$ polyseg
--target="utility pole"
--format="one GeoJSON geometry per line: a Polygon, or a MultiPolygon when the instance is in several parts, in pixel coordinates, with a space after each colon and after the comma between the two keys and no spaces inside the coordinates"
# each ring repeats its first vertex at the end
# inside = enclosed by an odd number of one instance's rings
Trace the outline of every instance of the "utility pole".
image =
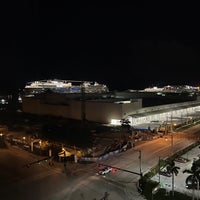
{"type": "Polygon", "coordinates": [[[174,143],[173,138],[173,134],[171,132],[171,152],[173,156],[173,149],[174,143]]]}
{"type": "Polygon", "coordinates": [[[173,128],[172,117],[172,113],[171,115],[171,120],[170,127],[170,131],[173,132],[173,128]]]}
{"type": "Polygon", "coordinates": [[[81,121],[82,125],[81,123],[81,129],[82,133],[85,132],[85,122],[86,118],[85,109],[85,87],[82,82],[81,89],[81,121]]]}
{"type": "Polygon", "coordinates": [[[142,161],[141,154],[141,150],[137,150],[139,151],[139,158],[138,156],[139,160],[139,170],[142,177],[142,164],[141,159],[142,161]]]}
{"type": "Polygon", "coordinates": [[[83,84],[81,87],[81,114],[82,122],[84,122],[86,118],[85,109],[85,87],[83,84]]]}
{"type": "Polygon", "coordinates": [[[159,179],[159,185],[160,183],[160,172],[161,162],[160,164],[161,160],[160,159],[161,159],[159,155],[159,172],[158,171],[159,179]]]}
{"type": "Polygon", "coordinates": [[[134,149],[134,151],[138,151],[139,153],[138,160],[139,158],[139,172],[142,178],[142,163],[141,150],[138,150],[134,149]]]}
{"type": "Polygon", "coordinates": [[[168,116],[166,117],[165,128],[165,136],[167,134],[168,130],[168,116]]]}

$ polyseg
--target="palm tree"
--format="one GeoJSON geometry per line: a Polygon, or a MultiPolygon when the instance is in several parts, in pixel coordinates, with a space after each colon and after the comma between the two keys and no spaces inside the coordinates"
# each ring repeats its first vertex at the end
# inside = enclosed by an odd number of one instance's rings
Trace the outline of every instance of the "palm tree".
{"type": "Polygon", "coordinates": [[[194,200],[194,191],[197,184],[197,189],[199,189],[200,172],[200,167],[194,163],[193,164],[191,168],[192,169],[186,169],[182,172],[184,173],[188,173],[192,175],[189,175],[186,179],[186,185],[188,185],[188,183],[191,183],[191,185],[193,192],[193,197],[192,199],[194,200]]]}
{"type": "Polygon", "coordinates": [[[174,196],[174,174],[176,177],[179,172],[180,167],[176,166],[174,161],[170,161],[167,166],[166,168],[167,172],[172,174],[172,196],[174,196]]]}

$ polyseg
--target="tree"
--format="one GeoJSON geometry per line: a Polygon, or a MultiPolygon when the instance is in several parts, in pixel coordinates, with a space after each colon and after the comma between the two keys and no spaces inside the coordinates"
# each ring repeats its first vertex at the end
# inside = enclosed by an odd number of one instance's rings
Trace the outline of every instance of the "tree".
{"type": "Polygon", "coordinates": [[[172,174],[172,196],[174,196],[174,175],[177,176],[179,172],[180,167],[176,166],[174,161],[170,161],[167,166],[166,168],[167,172],[172,174]]]}
{"type": "Polygon", "coordinates": [[[186,169],[182,172],[185,173],[192,174],[190,175],[186,178],[186,185],[190,185],[188,184],[191,183],[191,187],[193,191],[193,197],[192,199],[194,200],[194,191],[197,185],[197,189],[199,189],[200,172],[200,167],[193,162],[191,169],[186,169]]]}

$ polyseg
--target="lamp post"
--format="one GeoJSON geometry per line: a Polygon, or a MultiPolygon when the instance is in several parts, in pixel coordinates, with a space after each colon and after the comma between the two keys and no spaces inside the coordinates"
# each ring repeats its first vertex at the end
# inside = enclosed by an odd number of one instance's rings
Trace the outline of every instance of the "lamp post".
{"type": "Polygon", "coordinates": [[[173,139],[174,141],[173,137],[173,134],[171,132],[171,153],[173,154],[174,143],[173,139]]]}
{"type": "Polygon", "coordinates": [[[168,117],[166,117],[165,126],[165,136],[167,134],[168,130],[168,117]]]}
{"type": "Polygon", "coordinates": [[[139,182],[138,180],[139,186],[138,188],[141,192],[142,190],[143,185],[142,187],[143,184],[142,181],[143,177],[142,172],[142,161],[141,154],[141,150],[135,149],[132,150],[140,152],[139,153],[138,160],[139,158],[139,171],[140,177],[139,182]]]}
{"type": "Polygon", "coordinates": [[[141,155],[141,150],[137,150],[139,151],[139,158],[138,156],[139,160],[139,168],[140,174],[142,177],[142,169],[140,168],[142,168],[141,155]]]}
{"type": "Polygon", "coordinates": [[[41,145],[42,141],[40,139],[39,144],[41,149],[41,145]]]}
{"type": "MultiPolygon", "coordinates": [[[[171,136],[171,146],[170,144],[171,150],[171,154],[173,154],[174,144],[173,134],[171,132],[170,138],[171,136]]],[[[165,141],[168,141],[168,138],[166,138],[165,141]]]]}
{"type": "Polygon", "coordinates": [[[159,166],[159,172],[158,170],[159,179],[159,185],[160,183],[160,172],[161,162],[160,164],[161,159],[159,155],[159,164],[158,162],[159,166]]]}
{"type": "Polygon", "coordinates": [[[138,151],[139,153],[138,160],[139,158],[139,171],[141,178],[142,176],[142,161],[141,154],[141,150],[138,150],[134,149],[134,151],[138,151]]]}
{"type": "Polygon", "coordinates": [[[42,150],[41,147],[42,141],[40,139],[39,143],[40,151],[40,156],[42,154],[42,150]]]}

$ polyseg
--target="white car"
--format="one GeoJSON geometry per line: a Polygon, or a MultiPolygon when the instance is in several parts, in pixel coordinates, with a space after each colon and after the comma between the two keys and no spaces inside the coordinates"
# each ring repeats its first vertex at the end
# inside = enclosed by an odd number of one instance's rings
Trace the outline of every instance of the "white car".
{"type": "Polygon", "coordinates": [[[100,175],[104,175],[110,172],[111,172],[112,168],[110,167],[104,167],[104,168],[99,170],[98,174],[100,175]]]}

